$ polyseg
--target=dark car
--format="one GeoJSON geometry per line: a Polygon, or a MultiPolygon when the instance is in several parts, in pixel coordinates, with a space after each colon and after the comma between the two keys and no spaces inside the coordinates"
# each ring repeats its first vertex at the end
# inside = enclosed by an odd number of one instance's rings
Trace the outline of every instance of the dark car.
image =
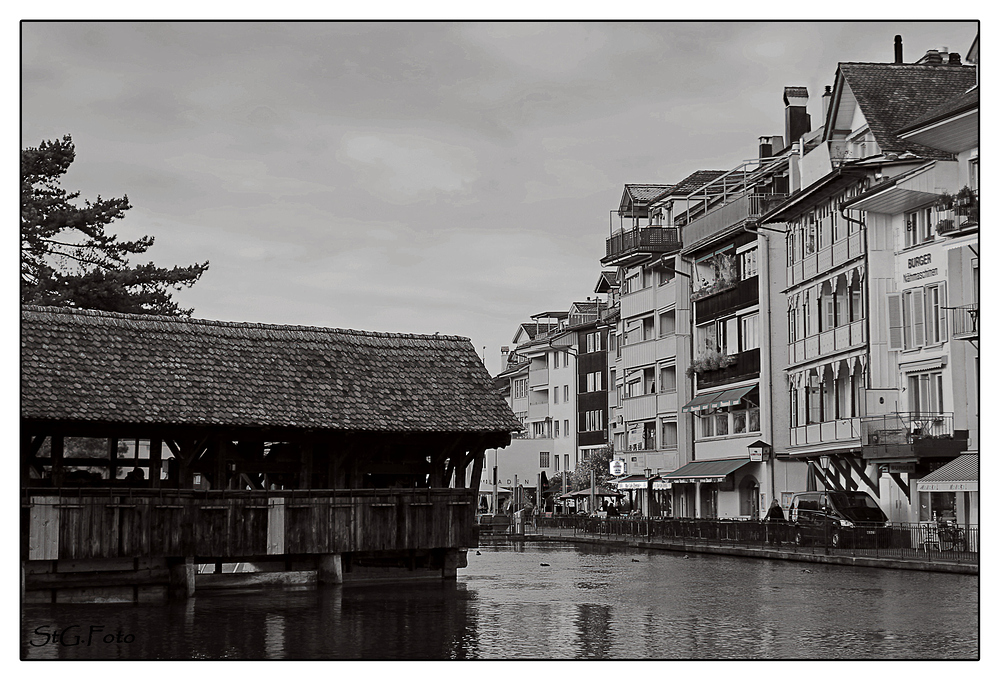
{"type": "Polygon", "coordinates": [[[825,543],[834,548],[853,545],[875,545],[884,540],[888,519],[873,498],[865,492],[824,491],[798,493],[793,496],[790,508],[790,520],[794,525],[794,537],[797,544],[817,542],[825,543]]]}

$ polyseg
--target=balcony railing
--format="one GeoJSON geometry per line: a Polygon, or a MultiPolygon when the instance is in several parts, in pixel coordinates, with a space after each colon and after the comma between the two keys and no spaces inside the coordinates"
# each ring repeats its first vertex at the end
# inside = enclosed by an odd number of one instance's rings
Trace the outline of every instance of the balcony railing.
{"type": "Polygon", "coordinates": [[[659,227],[653,226],[622,231],[608,238],[606,242],[606,257],[601,261],[605,264],[626,256],[639,253],[669,253],[680,249],[681,243],[678,229],[674,227],[659,227]]]}
{"type": "Polygon", "coordinates": [[[951,321],[953,333],[953,337],[957,339],[973,339],[978,338],[978,304],[970,304],[962,306],[951,308],[951,321]]]}
{"type": "Polygon", "coordinates": [[[692,295],[692,300],[696,302],[695,311],[697,325],[721,315],[727,314],[742,308],[757,304],[759,300],[759,279],[757,275],[747,279],[737,280],[730,286],[719,288],[699,297],[692,295]]]}
{"type": "Polygon", "coordinates": [[[862,418],[862,445],[910,444],[921,439],[938,439],[951,437],[953,432],[953,413],[899,412],[876,416],[862,418]]]}
{"type": "MultiPolygon", "coordinates": [[[[735,199],[713,209],[709,212],[690,221],[684,228],[684,239],[687,244],[694,244],[718,232],[750,219],[758,217],[769,211],[787,198],[787,194],[743,194],[735,199]]],[[[691,200],[698,199],[695,195],[691,200]]]]}
{"type": "Polygon", "coordinates": [[[759,375],[760,369],[760,349],[756,348],[736,354],[736,362],[724,368],[710,371],[705,371],[697,374],[697,385],[699,389],[721,385],[759,375]]]}

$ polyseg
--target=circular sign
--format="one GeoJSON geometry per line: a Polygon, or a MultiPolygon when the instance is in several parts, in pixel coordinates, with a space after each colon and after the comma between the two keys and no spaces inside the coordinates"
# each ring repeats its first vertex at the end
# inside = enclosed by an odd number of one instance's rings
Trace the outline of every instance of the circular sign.
{"type": "Polygon", "coordinates": [[[621,460],[616,459],[609,462],[610,474],[617,476],[625,474],[625,462],[621,460]]]}

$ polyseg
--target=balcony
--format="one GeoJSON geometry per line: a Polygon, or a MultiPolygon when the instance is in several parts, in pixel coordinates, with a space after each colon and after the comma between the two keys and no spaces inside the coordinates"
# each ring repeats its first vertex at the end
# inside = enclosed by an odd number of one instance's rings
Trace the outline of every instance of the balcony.
{"type": "Polygon", "coordinates": [[[626,319],[653,311],[656,307],[657,303],[657,287],[653,286],[646,286],[648,287],[631,292],[622,295],[620,305],[621,317],[626,319]]]}
{"type": "Polygon", "coordinates": [[[861,419],[855,417],[808,424],[801,426],[793,426],[790,430],[790,447],[797,447],[814,446],[829,443],[836,443],[857,446],[860,441],[861,425],[861,419]]]}
{"type": "Polygon", "coordinates": [[[978,339],[978,304],[977,303],[955,307],[950,309],[951,317],[951,324],[953,332],[953,338],[960,340],[973,340],[978,339]]]}
{"type": "Polygon", "coordinates": [[[710,239],[714,235],[742,222],[761,216],[776,206],[787,198],[787,194],[744,194],[731,201],[712,210],[708,213],[693,220],[684,226],[684,240],[689,245],[694,245],[704,240],[710,239]]]}
{"type": "Polygon", "coordinates": [[[550,412],[548,402],[541,402],[543,403],[529,404],[528,409],[528,418],[532,420],[547,418],[550,412]]]}
{"type": "Polygon", "coordinates": [[[724,368],[697,373],[697,386],[698,390],[709,387],[713,387],[759,376],[760,370],[760,349],[756,348],[734,355],[736,362],[724,368]]]}
{"type": "Polygon", "coordinates": [[[789,366],[815,359],[821,356],[838,353],[854,347],[863,345],[866,340],[866,328],[864,320],[859,320],[808,337],[789,344],[789,366]]]}
{"type": "Polygon", "coordinates": [[[533,368],[529,370],[529,386],[533,388],[540,387],[547,387],[549,383],[549,373],[548,369],[537,369],[533,368]]]}
{"type": "Polygon", "coordinates": [[[692,299],[696,301],[696,325],[720,316],[759,303],[758,277],[754,276],[747,279],[735,281],[731,286],[722,286],[708,293],[703,289],[692,295],[692,299]]]}
{"type": "Polygon", "coordinates": [[[968,431],[955,431],[953,413],[944,413],[897,412],[878,416],[866,417],[861,419],[861,439],[863,458],[868,459],[921,458],[946,458],[958,456],[968,446],[968,431]]]}
{"type": "Polygon", "coordinates": [[[622,348],[622,355],[625,368],[630,369],[637,367],[651,364],[657,361],[657,343],[655,339],[650,339],[626,345],[622,348]]]}
{"type": "Polygon", "coordinates": [[[662,227],[653,226],[642,228],[620,231],[606,240],[606,256],[601,262],[605,265],[612,265],[625,266],[639,261],[644,256],[654,253],[660,254],[676,252],[680,249],[681,243],[678,229],[673,227],[662,227]]]}
{"type": "Polygon", "coordinates": [[[623,414],[626,422],[647,421],[655,419],[657,412],[657,394],[648,394],[641,396],[626,398],[623,405],[623,414]]]}

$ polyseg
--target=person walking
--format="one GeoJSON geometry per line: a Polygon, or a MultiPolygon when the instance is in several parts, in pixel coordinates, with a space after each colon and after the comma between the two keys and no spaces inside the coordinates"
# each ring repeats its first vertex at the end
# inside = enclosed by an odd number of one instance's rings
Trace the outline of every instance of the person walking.
{"type": "Polygon", "coordinates": [[[782,523],[786,520],[783,511],[777,499],[773,499],[765,517],[765,521],[768,535],[768,542],[771,544],[780,544],[779,533],[780,529],[773,524],[778,523],[782,523]]]}

